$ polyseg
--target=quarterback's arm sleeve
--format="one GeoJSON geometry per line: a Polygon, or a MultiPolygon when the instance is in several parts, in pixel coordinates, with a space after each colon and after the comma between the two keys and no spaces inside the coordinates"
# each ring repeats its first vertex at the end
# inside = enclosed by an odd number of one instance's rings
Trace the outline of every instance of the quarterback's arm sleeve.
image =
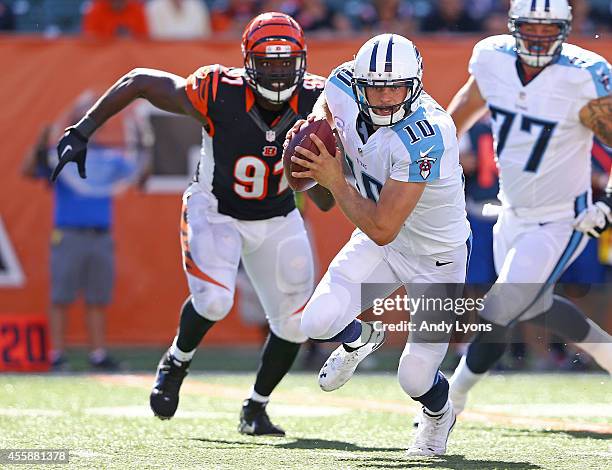
{"type": "Polygon", "coordinates": [[[444,152],[444,147],[442,139],[424,139],[414,144],[398,135],[399,138],[393,138],[391,145],[391,167],[390,178],[403,182],[429,182],[440,178],[440,165],[442,156],[444,152]]]}
{"type": "Polygon", "coordinates": [[[397,162],[392,165],[390,177],[395,180],[403,182],[429,182],[440,178],[440,167],[441,153],[433,151],[428,154],[421,157],[417,155],[414,161],[405,158],[397,162]]]}

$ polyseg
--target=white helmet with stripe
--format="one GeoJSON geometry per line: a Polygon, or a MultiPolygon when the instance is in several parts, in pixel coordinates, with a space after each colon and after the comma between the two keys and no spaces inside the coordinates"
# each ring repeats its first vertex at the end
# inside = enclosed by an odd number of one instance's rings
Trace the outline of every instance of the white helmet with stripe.
{"type": "Polygon", "coordinates": [[[572,17],[571,8],[566,0],[512,0],[509,12],[508,28],[516,41],[516,51],[522,61],[526,64],[533,67],[544,67],[558,58],[561,52],[562,45],[570,34],[572,17]],[[544,36],[529,34],[521,31],[521,26],[525,24],[551,24],[559,27],[559,33],[544,36]]]}
{"type": "Polygon", "coordinates": [[[362,116],[366,121],[378,126],[388,126],[399,122],[418,108],[422,89],[422,81],[423,69],[421,56],[415,45],[409,40],[397,34],[386,33],[374,37],[367,41],[359,50],[355,57],[352,85],[356,101],[362,116]],[[366,91],[367,87],[405,87],[407,91],[404,101],[393,106],[393,112],[387,115],[377,114],[376,110],[388,109],[390,106],[373,106],[368,101],[366,91]]]}

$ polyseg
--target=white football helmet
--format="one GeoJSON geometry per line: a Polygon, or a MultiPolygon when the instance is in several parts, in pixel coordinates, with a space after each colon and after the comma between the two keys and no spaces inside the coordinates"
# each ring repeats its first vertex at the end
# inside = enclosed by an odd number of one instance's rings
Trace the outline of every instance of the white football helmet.
{"type": "Polygon", "coordinates": [[[400,121],[418,108],[422,89],[422,81],[423,69],[421,56],[415,45],[409,40],[397,34],[391,34],[387,33],[376,36],[367,41],[359,50],[355,57],[352,81],[352,87],[361,115],[366,121],[378,126],[390,126],[400,121]],[[400,107],[396,111],[384,116],[376,113],[376,109],[388,109],[388,106],[373,106],[369,104],[366,92],[366,87],[407,87],[406,99],[392,108],[400,107]]]}
{"type": "Polygon", "coordinates": [[[512,0],[509,12],[508,28],[516,41],[516,51],[522,61],[526,64],[533,67],[544,67],[558,58],[561,52],[562,45],[570,33],[572,16],[571,8],[566,0],[512,0]],[[530,35],[521,32],[520,25],[527,24],[553,24],[559,26],[559,33],[549,36],[530,35]]]}

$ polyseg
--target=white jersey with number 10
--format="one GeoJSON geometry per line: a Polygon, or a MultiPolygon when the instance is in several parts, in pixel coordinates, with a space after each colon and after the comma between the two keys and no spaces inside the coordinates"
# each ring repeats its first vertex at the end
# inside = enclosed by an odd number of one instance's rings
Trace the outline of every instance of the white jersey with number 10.
{"type": "Polygon", "coordinates": [[[377,201],[382,188],[388,178],[405,182],[427,182],[424,193],[391,246],[402,252],[419,255],[429,255],[449,251],[465,243],[470,233],[469,224],[466,219],[462,169],[458,160],[458,149],[455,124],[443,108],[424,92],[421,96],[421,104],[417,110],[393,126],[379,128],[375,131],[361,119],[351,86],[352,61],[335,68],[327,81],[324,93],[345,151],[345,158],[355,178],[355,186],[362,196],[377,201]]]}

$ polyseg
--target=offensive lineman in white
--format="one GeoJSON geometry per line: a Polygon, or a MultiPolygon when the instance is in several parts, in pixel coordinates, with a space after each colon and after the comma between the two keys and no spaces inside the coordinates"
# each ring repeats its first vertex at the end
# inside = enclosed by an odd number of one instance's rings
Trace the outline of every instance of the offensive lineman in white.
{"type": "Polygon", "coordinates": [[[468,391],[476,384],[504,353],[508,331],[518,321],[530,320],[545,325],[557,334],[588,352],[603,368],[612,374],[612,338],[568,300],[553,294],[552,288],[566,268],[582,252],[587,240],[583,233],[597,237],[612,221],[612,177],[608,185],[605,198],[595,204],[591,204],[591,147],[594,133],[606,145],[612,145],[612,98],[610,94],[610,64],[599,55],[564,42],[570,32],[571,10],[566,0],[513,0],[509,13],[509,28],[512,35],[500,35],[487,38],[476,44],[469,66],[470,77],[451,102],[449,109],[461,136],[490,108],[496,147],[497,164],[500,172],[499,217],[494,229],[494,259],[499,278],[486,298],[482,318],[494,325],[494,331],[476,336],[451,379],[451,397],[457,414],[464,409],[468,391]]]}
{"type": "MultiPolygon", "coordinates": [[[[301,327],[306,335],[317,340],[341,343],[322,368],[319,377],[320,387],[326,391],[336,390],[349,380],[360,361],[382,344],[385,333],[355,319],[363,310],[360,287],[364,283],[424,283],[464,283],[469,252],[470,230],[465,211],[465,203],[455,127],[451,118],[432,98],[422,91],[422,62],[420,54],[411,41],[396,34],[382,34],[367,41],[358,52],[354,60],[337,67],[331,74],[310,118],[326,118],[337,131],[342,143],[346,160],[355,178],[355,186],[350,185],[344,177],[340,150],[333,157],[315,134],[310,136],[320,150],[319,156],[298,146],[295,150],[306,158],[294,156],[293,161],[306,167],[308,171],[292,174],[296,177],[310,177],[330,190],[344,213],[357,227],[351,238],[334,259],[303,312],[301,327]]],[[[423,405],[421,420],[414,445],[407,451],[413,455],[439,455],[445,453],[449,434],[455,422],[455,416],[448,398],[448,382],[438,369],[447,349],[447,342],[426,342],[411,333],[398,368],[398,379],[404,391],[423,405]]],[[[380,298],[391,294],[381,286],[380,298]]],[[[303,121],[294,126],[295,131],[303,121]]]]}

